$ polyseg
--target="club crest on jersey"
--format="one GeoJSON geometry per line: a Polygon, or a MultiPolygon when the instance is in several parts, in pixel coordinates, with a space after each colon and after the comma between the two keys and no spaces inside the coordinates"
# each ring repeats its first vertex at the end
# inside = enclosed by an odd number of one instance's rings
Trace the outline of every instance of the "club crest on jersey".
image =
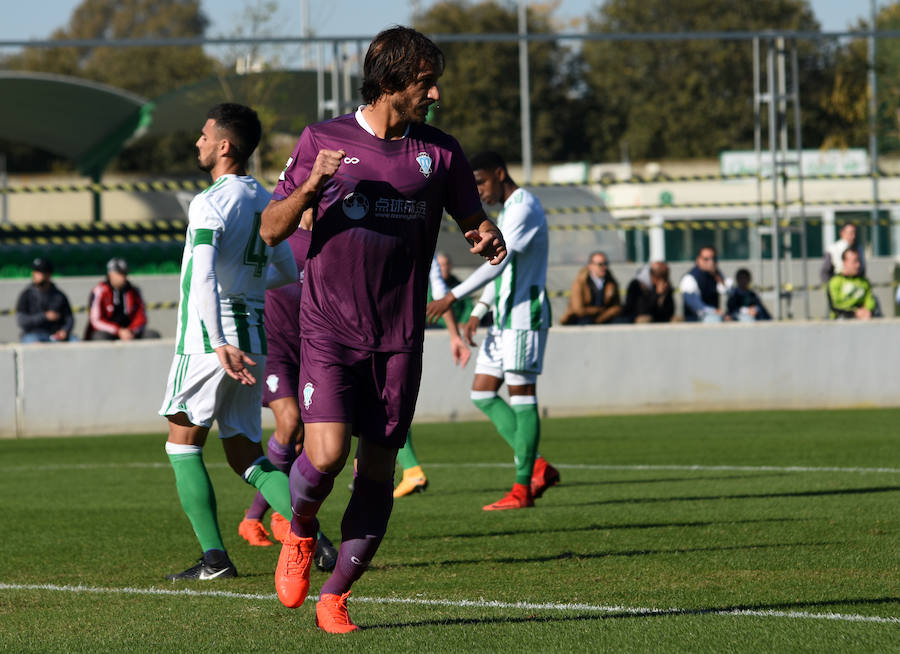
{"type": "Polygon", "coordinates": [[[419,171],[425,178],[429,177],[432,171],[433,159],[427,152],[421,152],[416,156],[416,160],[419,165],[419,171]]]}
{"type": "Polygon", "coordinates": [[[304,406],[306,410],[309,410],[312,401],[312,397],[315,391],[314,387],[312,383],[309,382],[304,385],[303,391],[303,396],[304,406]]]}
{"type": "Polygon", "coordinates": [[[366,196],[357,192],[352,192],[345,196],[342,202],[343,213],[352,220],[359,220],[365,217],[369,210],[369,202],[366,196]]]}

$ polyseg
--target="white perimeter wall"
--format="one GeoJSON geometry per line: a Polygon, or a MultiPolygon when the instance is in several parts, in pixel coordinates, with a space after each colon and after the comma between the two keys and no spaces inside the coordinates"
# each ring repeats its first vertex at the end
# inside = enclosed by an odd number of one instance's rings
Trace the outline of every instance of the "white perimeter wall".
{"type": "MultiPolygon", "coordinates": [[[[868,323],[818,322],[755,324],[636,326],[553,328],[550,333],[544,372],[538,383],[539,402],[546,416],[661,411],[791,408],[900,407],[900,349],[897,345],[900,320],[881,320],[868,323]]],[[[157,415],[173,351],[173,342],[163,341],[129,343],[83,343],[0,347],[0,437],[52,435],[165,432],[165,421],[157,415]]],[[[424,370],[416,420],[426,421],[482,418],[468,400],[475,357],[464,370],[453,367],[445,331],[427,333],[424,370]]],[[[271,426],[271,413],[264,410],[264,424],[271,426]]]]}

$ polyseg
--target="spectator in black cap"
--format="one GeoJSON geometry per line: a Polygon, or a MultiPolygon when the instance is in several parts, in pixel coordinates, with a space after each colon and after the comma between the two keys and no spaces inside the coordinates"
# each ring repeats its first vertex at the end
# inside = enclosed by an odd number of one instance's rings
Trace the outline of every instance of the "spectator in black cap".
{"type": "Polygon", "coordinates": [[[16,310],[17,323],[22,331],[21,337],[22,343],[69,341],[72,337],[71,333],[74,323],[74,319],[68,299],[51,281],[53,270],[52,262],[45,258],[36,258],[32,265],[32,284],[22,291],[17,301],[16,310]]]}
{"type": "Polygon", "coordinates": [[[126,341],[144,337],[147,320],[144,302],[138,288],[132,285],[127,278],[129,271],[128,265],[125,259],[116,256],[107,262],[107,277],[95,286],[89,298],[89,319],[84,336],[85,340],[119,340],[126,341]]]}

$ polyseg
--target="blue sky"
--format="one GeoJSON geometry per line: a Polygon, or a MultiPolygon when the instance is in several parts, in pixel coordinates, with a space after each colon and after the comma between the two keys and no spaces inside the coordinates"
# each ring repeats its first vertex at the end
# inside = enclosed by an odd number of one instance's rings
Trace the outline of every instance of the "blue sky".
{"type": "MultiPolygon", "coordinates": [[[[414,0],[381,0],[375,1],[345,0],[309,0],[311,25],[317,34],[323,36],[350,36],[373,35],[385,26],[409,23],[414,0]]],[[[39,10],[32,3],[5,1],[0,29],[0,40],[46,38],[57,28],[65,25],[80,0],[39,0],[39,10]]],[[[859,16],[868,12],[869,3],[856,0],[811,0],[811,6],[826,31],[842,30],[855,23],[859,16]]],[[[212,20],[210,36],[226,36],[234,34],[235,25],[240,22],[244,8],[261,0],[201,0],[204,11],[212,20]]],[[[299,34],[301,27],[300,0],[278,0],[278,35],[299,34]]],[[[561,0],[556,16],[562,20],[585,15],[601,4],[600,0],[561,0]]],[[[434,0],[419,0],[419,6],[428,7],[434,0]]],[[[880,0],[879,6],[887,4],[885,0],[880,0]]]]}

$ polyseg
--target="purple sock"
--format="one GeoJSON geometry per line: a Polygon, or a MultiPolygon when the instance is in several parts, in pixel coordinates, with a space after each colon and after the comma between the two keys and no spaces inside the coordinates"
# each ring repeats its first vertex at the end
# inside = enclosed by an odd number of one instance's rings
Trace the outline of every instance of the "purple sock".
{"type": "Polygon", "coordinates": [[[315,537],[318,530],[316,515],[322,503],[332,490],[337,473],[320,472],[311,464],[304,451],[296,460],[290,470],[290,486],[293,515],[291,521],[291,528],[293,533],[304,538],[315,537]]]}
{"type": "Polygon", "coordinates": [[[283,445],[278,442],[273,434],[268,441],[267,448],[267,457],[276,468],[289,475],[290,468],[296,457],[296,450],[294,444],[283,445]]]}
{"type": "Polygon", "coordinates": [[[269,507],[269,505],[261,493],[257,492],[255,497],[250,507],[246,513],[246,518],[253,520],[262,520],[262,519],[269,507]]]}
{"type": "Polygon", "coordinates": [[[334,572],[322,587],[321,592],[331,594],[342,594],[348,591],[353,583],[362,576],[376,552],[385,534],[393,504],[393,484],[389,482],[376,482],[358,475],[355,481],[354,490],[342,521],[342,539],[334,572]]]}

